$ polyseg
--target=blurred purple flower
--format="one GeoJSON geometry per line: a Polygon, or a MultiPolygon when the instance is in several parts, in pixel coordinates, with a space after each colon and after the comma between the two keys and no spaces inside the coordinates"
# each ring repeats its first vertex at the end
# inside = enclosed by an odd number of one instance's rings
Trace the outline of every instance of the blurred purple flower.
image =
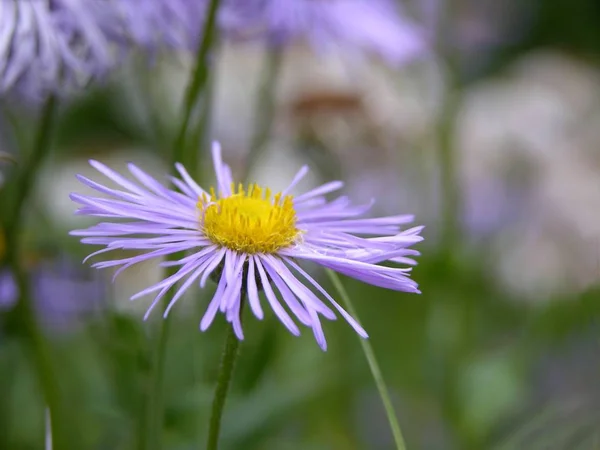
{"type": "MultiPolygon", "coordinates": [[[[75,266],[66,261],[46,261],[36,266],[30,271],[31,293],[36,309],[39,321],[46,331],[53,332],[68,331],[78,324],[84,317],[88,316],[101,309],[107,292],[104,282],[99,277],[88,274],[82,274],[80,270],[75,270],[75,266]]],[[[0,310],[7,310],[12,308],[17,302],[19,290],[14,278],[8,269],[1,269],[0,274],[0,310]]]]}
{"type": "MultiPolygon", "coordinates": [[[[120,35],[125,38],[129,37],[134,43],[148,49],[158,48],[164,45],[175,48],[194,49],[201,34],[201,28],[204,22],[204,14],[208,4],[207,0],[110,0],[119,18],[120,35]]],[[[106,8],[104,0],[98,10],[101,11],[106,8]]]]}
{"type": "Polygon", "coordinates": [[[29,1],[5,0],[0,2],[0,94],[15,90],[24,96],[35,99],[42,98],[50,93],[62,93],[103,75],[118,62],[121,54],[136,45],[149,49],[167,45],[188,47],[194,43],[200,27],[204,1],[172,0],[76,0],[29,1]]]}
{"type": "MultiPolygon", "coordinates": [[[[388,0],[329,0],[325,1],[309,0],[243,0],[238,8],[225,8],[222,15],[224,29],[245,29],[246,33],[257,33],[272,45],[285,45],[297,39],[307,39],[314,48],[325,51],[340,45],[347,50],[376,53],[390,64],[401,64],[422,54],[427,48],[419,27],[407,17],[403,15],[396,2],[388,0]]],[[[234,0],[230,6],[241,0],[234,0]]]]}
{"type": "Polygon", "coordinates": [[[18,294],[18,288],[14,279],[11,273],[7,270],[0,271],[0,310],[7,309],[11,308],[16,302],[18,294]]]}

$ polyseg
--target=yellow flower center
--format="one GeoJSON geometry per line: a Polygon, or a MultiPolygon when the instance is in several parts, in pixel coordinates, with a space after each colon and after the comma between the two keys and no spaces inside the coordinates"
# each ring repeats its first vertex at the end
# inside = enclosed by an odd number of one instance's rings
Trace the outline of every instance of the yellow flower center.
{"type": "Polygon", "coordinates": [[[292,245],[300,234],[300,230],[296,229],[296,213],[293,206],[292,196],[283,197],[281,193],[276,194],[271,201],[272,192],[268,187],[264,190],[256,184],[250,184],[246,191],[241,183],[236,190],[232,185],[232,195],[224,198],[217,198],[214,188],[210,188],[210,199],[205,193],[200,199],[197,205],[201,212],[201,227],[208,238],[216,244],[240,252],[252,254],[259,253],[274,253],[283,248],[292,245]]]}

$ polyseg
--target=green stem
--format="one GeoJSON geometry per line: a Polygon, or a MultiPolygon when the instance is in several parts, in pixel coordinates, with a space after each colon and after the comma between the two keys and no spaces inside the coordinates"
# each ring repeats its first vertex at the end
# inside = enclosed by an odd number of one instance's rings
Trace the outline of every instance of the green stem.
{"type": "Polygon", "coordinates": [[[167,344],[170,327],[170,318],[161,319],[158,334],[155,338],[154,351],[152,357],[152,366],[153,368],[150,381],[151,385],[146,407],[146,432],[142,437],[143,440],[140,446],[143,449],[160,450],[162,447],[162,436],[164,417],[164,402],[163,383],[167,344]]]}
{"type": "MultiPolygon", "coordinates": [[[[207,16],[201,41],[196,54],[196,64],[186,91],[182,121],[174,145],[172,157],[172,163],[179,162],[186,164],[185,158],[187,149],[187,136],[191,121],[199,99],[209,79],[210,62],[208,57],[216,37],[216,18],[220,0],[211,0],[207,8],[207,16]]],[[[153,355],[153,368],[150,382],[149,395],[146,406],[145,431],[140,441],[140,448],[158,450],[162,449],[162,441],[164,414],[163,384],[167,345],[170,326],[170,315],[161,321],[158,335],[155,339],[155,345],[153,355]]],[[[177,259],[181,254],[174,254],[170,259],[177,259]]],[[[166,270],[166,276],[173,272],[166,270]]],[[[165,297],[164,304],[168,301],[165,297]]]]}
{"type": "MultiPolygon", "coordinates": [[[[222,417],[226,400],[236,361],[239,351],[238,351],[240,342],[234,332],[233,326],[229,326],[226,337],[225,344],[222,356],[211,411],[207,444],[206,450],[217,450],[218,444],[222,417]]],[[[243,308],[245,301],[245,293],[242,293],[241,305],[239,314],[243,314],[243,308]]]]}
{"type": "Polygon", "coordinates": [[[210,75],[205,88],[205,92],[200,113],[200,117],[196,126],[192,131],[191,136],[187,144],[190,148],[194,150],[187,153],[186,164],[186,168],[193,176],[199,173],[201,157],[211,153],[207,150],[210,145],[209,132],[211,125],[211,115],[214,98],[214,77],[210,75]]]}
{"type": "MultiPolygon", "coordinates": [[[[406,448],[399,424],[382,374],[373,350],[368,339],[360,339],[361,344],[369,365],[374,380],[382,400],[391,429],[397,450],[405,450],[406,448]]],[[[327,268],[327,273],[331,281],[338,292],[348,312],[358,321],[357,313],[346,290],[341,282],[337,273],[327,268]]]]}
{"type": "Polygon", "coordinates": [[[201,42],[197,50],[195,67],[193,71],[191,80],[187,87],[184,102],[183,116],[180,125],[175,142],[173,152],[173,162],[187,163],[182,159],[185,157],[187,136],[191,120],[199,99],[209,78],[209,71],[210,67],[209,54],[215,40],[217,32],[216,25],[217,10],[220,4],[220,0],[212,0],[207,8],[207,17],[204,27],[204,31],[201,42]]]}
{"type": "Polygon", "coordinates": [[[35,183],[35,178],[50,149],[56,119],[57,101],[52,95],[46,102],[42,110],[39,128],[35,138],[32,151],[13,183],[9,190],[12,202],[6,207],[7,213],[4,222],[4,230],[6,238],[6,250],[5,259],[18,288],[19,296],[15,311],[38,378],[45,402],[53,419],[51,429],[55,448],[73,448],[69,436],[79,432],[68,417],[66,408],[61,399],[60,387],[53,363],[51,350],[39,326],[30,290],[30,283],[19,258],[19,246],[23,217],[23,209],[35,183]]]}
{"type": "Polygon", "coordinates": [[[17,375],[18,360],[17,350],[18,346],[12,340],[3,339],[2,344],[2,350],[0,353],[0,367],[2,367],[2,371],[0,371],[0,398],[2,398],[2,402],[0,402],[0,448],[9,448],[11,425],[13,425],[13,420],[19,420],[11,414],[12,410],[11,406],[14,404],[14,397],[13,393],[17,375]]]}
{"type": "Polygon", "coordinates": [[[270,136],[274,117],[277,80],[279,76],[284,54],[280,48],[272,48],[266,56],[265,65],[262,72],[254,116],[256,121],[254,131],[246,161],[244,172],[240,179],[246,180],[265,147],[270,136]]]}
{"type": "Polygon", "coordinates": [[[461,237],[460,226],[460,212],[462,207],[460,197],[460,185],[458,177],[458,157],[455,142],[456,117],[460,106],[460,93],[452,69],[447,68],[446,82],[443,106],[439,119],[438,130],[438,144],[441,173],[440,185],[442,202],[442,219],[443,227],[441,239],[443,249],[450,252],[457,246],[461,237]]]}
{"type": "Polygon", "coordinates": [[[441,171],[440,176],[440,183],[442,207],[442,229],[441,242],[443,251],[450,255],[459,246],[459,242],[462,237],[460,224],[461,210],[460,182],[458,173],[459,163],[456,145],[456,122],[461,100],[461,91],[459,81],[459,57],[450,44],[455,25],[454,20],[455,0],[447,0],[443,6],[438,25],[438,33],[436,46],[438,55],[444,64],[444,89],[442,105],[438,119],[437,134],[437,144],[441,171]]]}
{"type": "Polygon", "coordinates": [[[42,390],[45,403],[48,407],[52,416],[51,431],[55,448],[69,448],[68,431],[73,424],[66,418],[66,412],[62,401],[59,383],[53,365],[51,351],[38,325],[29,290],[29,281],[17,262],[18,258],[8,251],[7,256],[10,268],[19,290],[19,299],[16,309],[32,361],[38,375],[38,381],[42,390]]]}
{"type": "Polygon", "coordinates": [[[27,164],[23,167],[21,172],[16,179],[14,186],[7,187],[4,195],[11,196],[12,203],[5,206],[8,213],[4,222],[4,232],[6,237],[7,245],[15,246],[18,244],[15,238],[18,233],[16,233],[22,218],[22,210],[34,184],[34,179],[49,149],[56,118],[57,101],[55,97],[51,95],[46,102],[42,110],[40,126],[36,135],[31,155],[29,155],[27,164]]]}

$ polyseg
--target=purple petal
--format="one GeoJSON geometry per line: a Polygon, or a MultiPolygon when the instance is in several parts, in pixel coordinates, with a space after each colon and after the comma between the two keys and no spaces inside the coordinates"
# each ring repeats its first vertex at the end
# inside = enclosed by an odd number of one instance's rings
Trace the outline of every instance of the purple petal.
{"type": "Polygon", "coordinates": [[[255,266],[258,270],[262,285],[263,288],[270,305],[274,312],[280,320],[293,335],[300,336],[300,331],[291,318],[278,301],[272,289],[268,278],[262,266],[260,259],[255,256],[251,256],[254,260],[255,266]]]}
{"type": "Polygon", "coordinates": [[[260,320],[262,320],[264,316],[263,311],[261,307],[256,284],[254,264],[254,260],[251,256],[248,260],[248,268],[247,283],[248,297],[251,308],[255,316],[260,320]]]}

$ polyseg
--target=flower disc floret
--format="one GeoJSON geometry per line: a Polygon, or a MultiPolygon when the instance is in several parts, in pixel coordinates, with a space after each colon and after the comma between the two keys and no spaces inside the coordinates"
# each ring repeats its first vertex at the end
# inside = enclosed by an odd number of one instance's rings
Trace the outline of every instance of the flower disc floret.
{"type": "Polygon", "coordinates": [[[295,242],[300,234],[300,230],[296,228],[296,212],[293,205],[293,199],[291,195],[284,196],[279,192],[272,198],[272,191],[268,188],[264,189],[256,184],[249,184],[247,191],[241,183],[237,189],[232,185],[232,195],[222,198],[218,198],[214,188],[210,188],[210,199],[207,194],[202,195],[197,205],[201,213],[201,229],[212,242],[228,249],[249,254],[265,253],[269,254],[290,246],[295,242]]]}

